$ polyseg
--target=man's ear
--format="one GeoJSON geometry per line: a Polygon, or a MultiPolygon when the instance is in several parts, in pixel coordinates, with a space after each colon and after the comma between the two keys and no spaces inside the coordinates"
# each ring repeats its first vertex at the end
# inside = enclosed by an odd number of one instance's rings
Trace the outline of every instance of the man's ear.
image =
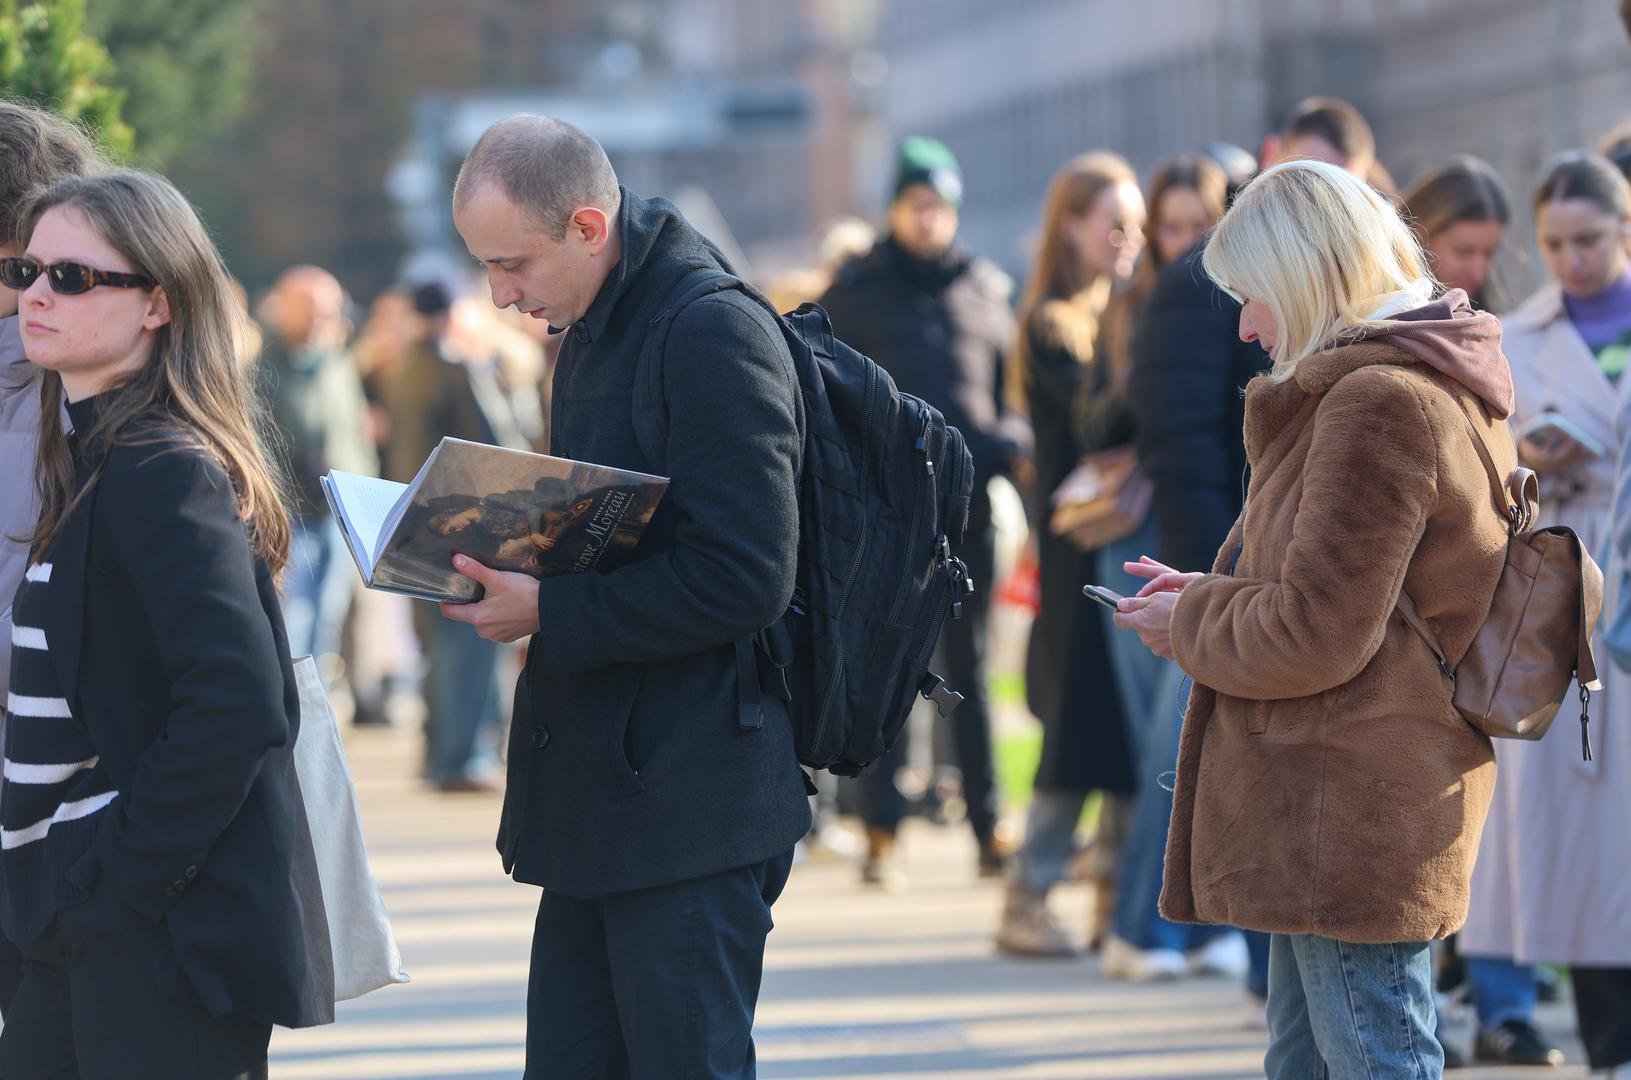
{"type": "Polygon", "coordinates": [[[170,323],[171,319],[171,312],[166,291],[162,286],[155,286],[150,295],[149,307],[144,315],[143,328],[151,330],[155,330],[170,323]]]}
{"type": "Polygon", "coordinates": [[[1278,133],[1265,136],[1262,142],[1259,155],[1259,170],[1265,170],[1279,163],[1280,156],[1283,150],[1283,139],[1278,133]]]}
{"type": "Polygon", "coordinates": [[[574,234],[593,250],[599,250],[609,240],[610,220],[606,212],[596,207],[582,207],[573,214],[568,225],[568,231],[574,234]]]}

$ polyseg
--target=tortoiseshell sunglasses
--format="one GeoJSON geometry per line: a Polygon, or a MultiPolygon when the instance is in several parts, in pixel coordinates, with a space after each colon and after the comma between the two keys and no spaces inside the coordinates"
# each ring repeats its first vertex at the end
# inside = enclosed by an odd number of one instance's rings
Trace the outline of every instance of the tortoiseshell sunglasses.
{"type": "Polygon", "coordinates": [[[15,256],[0,259],[0,281],[8,288],[19,291],[29,288],[43,272],[53,292],[63,295],[78,295],[98,286],[107,286],[121,288],[151,288],[157,283],[145,274],[101,270],[73,262],[63,261],[47,265],[30,256],[15,256]]]}

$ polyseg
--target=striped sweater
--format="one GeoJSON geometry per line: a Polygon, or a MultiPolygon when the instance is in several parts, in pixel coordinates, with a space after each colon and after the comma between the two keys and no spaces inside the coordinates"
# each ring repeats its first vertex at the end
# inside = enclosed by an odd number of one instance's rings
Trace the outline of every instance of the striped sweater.
{"type": "Polygon", "coordinates": [[[73,716],[48,653],[49,645],[39,616],[51,603],[51,562],[30,564],[14,601],[10,681],[6,704],[3,775],[0,791],[0,876],[0,926],[12,941],[31,941],[42,935],[58,910],[84,898],[67,877],[67,870],[90,852],[101,812],[119,795],[103,769],[83,723],[73,716]]]}

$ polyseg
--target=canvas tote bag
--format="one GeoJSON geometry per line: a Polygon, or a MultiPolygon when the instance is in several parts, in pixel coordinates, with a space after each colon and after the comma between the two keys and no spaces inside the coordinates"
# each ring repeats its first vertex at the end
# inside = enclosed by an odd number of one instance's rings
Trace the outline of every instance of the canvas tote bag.
{"type": "Polygon", "coordinates": [[[293,662],[300,696],[301,719],[294,757],[309,822],[331,941],[337,1001],[352,999],[389,984],[409,982],[378,887],[369,867],[356,793],[332,710],[313,659],[306,656],[293,662]]]}

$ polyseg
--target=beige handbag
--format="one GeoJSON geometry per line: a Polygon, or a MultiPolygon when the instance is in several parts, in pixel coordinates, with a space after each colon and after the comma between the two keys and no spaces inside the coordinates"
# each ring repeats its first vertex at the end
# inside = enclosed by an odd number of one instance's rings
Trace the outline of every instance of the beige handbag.
{"type": "Polygon", "coordinates": [[[1462,416],[1493,485],[1497,505],[1507,507],[1510,534],[1506,559],[1489,613],[1459,664],[1452,667],[1437,640],[1408,596],[1401,593],[1397,610],[1423,638],[1454,685],[1453,703],[1465,720],[1490,737],[1536,740],[1546,734],[1568,691],[1571,680],[1578,680],[1583,760],[1590,761],[1589,703],[1592,690],[1600,690],[1591,641],[1603,601],[1604,576],[1573,530],[1559,526],[1531,530],[1538,503],[1538,479],[1533,471],[1519,467],[1503,482],[1483,437],[1464,412],[1462,416]]]}
{"type": "Polygon", "coordinates": [[[300,695],[301,724],[293,753],[308,819],[331,940],[336,1002],[352,999],[389,984],[409,982],[380,893],[369,866],[356,794],[332,710],[313,659],[304,656],[293,663],[300,695]]]}
{"type": "Polygon", "coordinates": [[[1139,467],[1133,446],[1125,446],[1089,455],[1061,484],[1052,497],[1051,533],[1066,538],[1082,552],[1091,552],[1130,536],[1140,528],[1149,514],[1153,496],[1153,484],[1139,467]]]}

